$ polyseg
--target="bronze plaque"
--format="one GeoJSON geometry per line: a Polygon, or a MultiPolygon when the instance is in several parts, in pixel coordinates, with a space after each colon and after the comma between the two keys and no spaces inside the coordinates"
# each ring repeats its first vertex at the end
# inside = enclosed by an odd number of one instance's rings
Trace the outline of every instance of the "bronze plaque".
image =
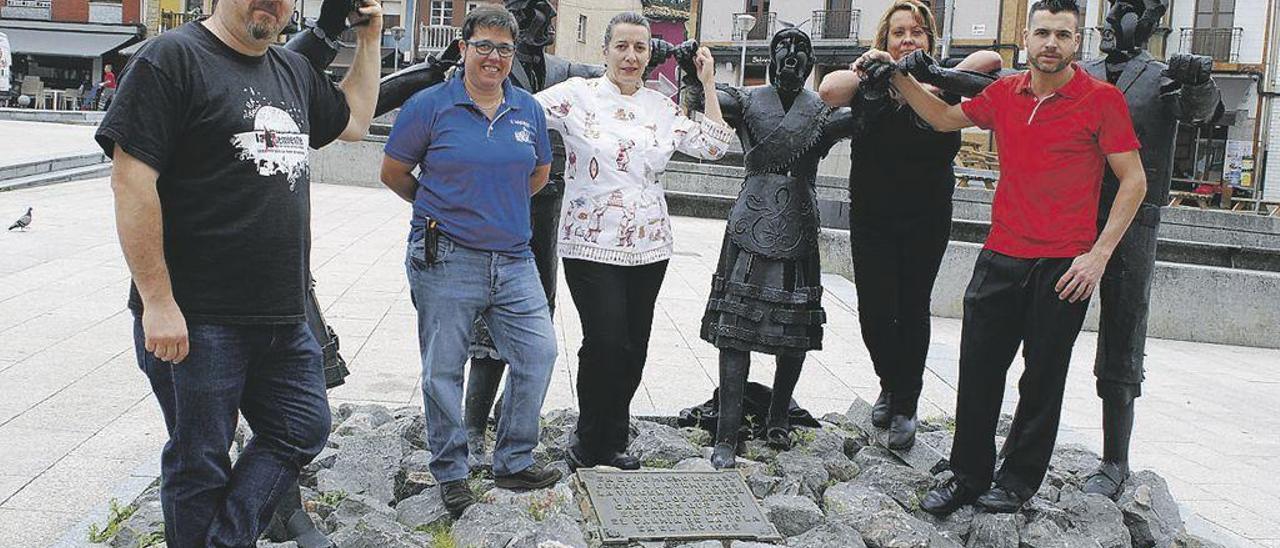
{"type": "Polygon", "coordinates": [[[738,539],[777,541],[782,539],[748,488],[741,474],[734,470],[713,471],[601,471],[585,469],[577,472],[579,485],[585,490],[592,516],[599,525],[603,543],[610,544],[657,540],[738,539]]]}

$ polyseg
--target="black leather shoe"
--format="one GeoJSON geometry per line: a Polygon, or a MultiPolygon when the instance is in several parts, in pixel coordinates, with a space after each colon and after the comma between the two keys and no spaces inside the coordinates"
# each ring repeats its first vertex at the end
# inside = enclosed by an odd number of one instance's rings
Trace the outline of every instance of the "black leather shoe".
{"type": "Polygon", "coordinates": [[[925,511],[938,516],[945,516],[965,505],[973,503],[978,497],[979,492],[953,477],[942,485],[930,490],[921,501],[920,506],[925,511]]]}
{"type": "Polygon", "coordinates": [[[600,463],[602,464],[623,470],[639,470],[641,466],[640,458],[620,452],[600,463]]]}
{"type": "Polygon", "coordinates": [[[1083,493],[1092,493],[1101,494],[1115,501],[1123,491],[1124,486],[1129,476],[1127,465],[1104,460],[1095,471],[1088,476],[1082,489],[1083,493]]]}
{"type": "Polygon", "coordinates": [[[898,415],[892,416],[886,443],[889,449],[905,451],[911,449],[915,443],[918,420],[916,416],[898,415]]]}
{"type": "Polygon", "coordinates": [[[1015,513],[1022,507],[1026,500],[1006,488],[999,485],[995,485],[986,492],[979,496],[976,503],[983,511],[991,513],[1015,513]]]}
{"type": "Polygon", "coordinates": [[[455,520],[459,518],[466,509],[478,500],[468,484],[466,479],[442,483],[440,487],[441,491],[441,497],[447,509],[455,520]]]}
{"type": "Polygon", "coordinates": [[[543,467],[535,463],[521,471],[512,475],[495,476],[495,486],[511,490],[528,490],[539,489],[552,486],[562,478],[560,471],[543,467]]]}
{"type": "Polygon", "coordinates": [[[565,460],[568,467],[571,472],[575,472],[581,468],[590,468],[596,466],[597,463],[593,460],[581,456],[576,448],[570,447],[565,456],[565,460]]]}
{"type": "Polygon", "coordinates": [[[733,468],[736,467],[736,462],[735,447],[724,443],[720,443],[715,446],[710,460],[714,468],[719,469],[733,468]]]}
{"type": "Polygon", "coordinates": [[[892,396],[890,392],[882,390],[872,408],[871,419],[872,424],[879,428],[889,428],[891,421],[891,415],[890,404],[892,396]]]}

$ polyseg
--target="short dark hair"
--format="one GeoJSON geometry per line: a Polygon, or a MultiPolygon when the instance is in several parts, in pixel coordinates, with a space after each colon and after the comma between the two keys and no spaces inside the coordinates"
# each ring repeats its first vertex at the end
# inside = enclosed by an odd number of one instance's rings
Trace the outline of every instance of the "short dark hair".
{"type": "Polygon", "coordinates": [[[511,34],[513,41],[518,38],[519,32],[518,22],[512,13],[502,6],[484,4],[474,8],[465,17],[461,27],[461,35],[464,40],[469,40],[474,34],[477,28],[486,28],[502,30],[507,30],[511,34]]]}
{"type": "Polygon", "coordinates": [[[1052,14],[1067,12],[1074,14],[1077,21],[1077,27],[1081,22],[1081,12],[1076,0],[1039,0],[1030,7],[1028,14],[1028,20],[1038,11],[1047,11],[1052,14]]]}
{"type": "Polygon", "coordinates": [[[624,11],[616,15],[609,21],[604,38],[604,45],[607,47],[612,41],[614,27],[619,24],[629,24],[643,27],[652,35],[652,30],[649,20],[642,14],[632,11],[624,11]]]}

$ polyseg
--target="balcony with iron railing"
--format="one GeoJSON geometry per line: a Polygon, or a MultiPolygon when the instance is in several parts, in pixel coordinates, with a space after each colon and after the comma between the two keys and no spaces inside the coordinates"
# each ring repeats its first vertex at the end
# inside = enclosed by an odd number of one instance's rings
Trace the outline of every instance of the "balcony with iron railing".
{"type": "Polygon", "coordinates": [[[184,12],[161,11],[160,30],[162,32],[176,28],[191,21],[197,20],[201,15],[198,11],[184,12]]]}
{"type": "MultiPolygon", "coordinates": [[[[736,22],[738,15],[751,15],[756,18],[754,26],[746,32],[745,40],[752,41],[769,41],[776,30],[777,22],[776,12],[768,12],[765,17],[760,17],[758,13],[735,13],[732,20],[736,22]]],[[[735,27],[732,36],[732,41],[744,41],[743,33],[735,27]]]]}
{"type": "Polygon", "coordinates": [[[1180,39],[1180,52],[1209,56],[1216,62],[1227,63],[1239,63],[1241,37],[1243,29],[1239,27],[1230,28],[1182,28],[1180,39]]]}
{"type": "Polygon", "coordinates": [[[814,40],[836,40],[857,42],[859,38],[860,16],[860,9],[850,10],[815,10],[811,19],[813,32],[811,34],[814,40]]]}
{"type": "Polygon", "coordinates": [[[438,54],[448,47],[451,42],[461,38],[461,29],[457,27],[445,25],[420,25],[418,52],[421,57],[427,54],[438,54]]]}

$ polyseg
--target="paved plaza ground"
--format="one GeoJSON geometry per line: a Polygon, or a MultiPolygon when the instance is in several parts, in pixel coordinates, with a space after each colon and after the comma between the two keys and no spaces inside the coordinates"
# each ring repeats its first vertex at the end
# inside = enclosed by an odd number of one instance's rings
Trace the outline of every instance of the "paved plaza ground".
{"type": "MultiPolygon", "coordinates": [[[[108,180],[98,179],[0,194],[0,222],[7,223],[33,205],[36,219],[31,231],[0,233],[0,546],[43,546],[58,541],[125,486],[148,481],[165,436],[158,408],[134,359],[131,316],[124,306],[129,275],[117,242],[108,180]]],[[[1280,548],[1280,351],[1151,339],[1148,344],[1146,396],[1139,400],[1133,460],[1136,468],[1150,468],[1163,475],[1191,518],[1190,530],[1239,546],[1280,548]]],[[[321,305],[340,336],[352,373],[346,385],[331,391],[334,402],[375,402],[388,405],[421,404],[414,313],[408,297],[403,261],[410,207],[386,190],[314,185],[314,268],[321,305]]],[[[678,217],[674,223],[677,245],[659,301],[645,379],[631,411],[639,415],[668,415],[707,399],[717,381],[716,349],[698,338],[698,329],[724,226],[722,221],[678,217]]],[[[827,276],[824,303],[829,316],[824,350],[811,353],[796,393],[797,401],[816,415],[846,410],[854,398],[875,399],[876,379],[859,334],[853,285],[841,277],[827,276]]],[[[1067,394],[1060,442],[1080,442],[1100,452],[1100,403],[1094,395],[1091,366],[1096,335],[1084,332],[1077,343],[1067,394]]],[[[920,415],[927,417],[947,414],[954,408],[960,321],[936,318],[920,415]]],[[[581,326],[562,279],[556,321],[560,353],[545,409],[575,406],[574,383],[581,326]]],[[[1016,362],[1009,378],[1005,411],[1011,413],[1021,364],[1016,362]]],[[[759,359],[752,378],[768,384],[774,367],[759,359]]]]}

